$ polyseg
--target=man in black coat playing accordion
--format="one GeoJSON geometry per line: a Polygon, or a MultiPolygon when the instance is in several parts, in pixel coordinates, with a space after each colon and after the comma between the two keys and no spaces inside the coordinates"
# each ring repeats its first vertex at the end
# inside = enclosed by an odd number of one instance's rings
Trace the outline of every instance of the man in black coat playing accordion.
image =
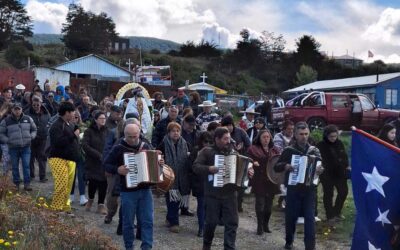
{"type": "MultiPolygon", "coordinates": [[[[138,125],[134,124],[129,124],[125,127],[123,140],[118,144],[114,146],[106,158],[104,164],[106,172],[113,174],[119,173],[120,177],[122,214],[123,216],[123,236],[125,247],[128,250],[133,249],[134,233],[133,226],[135,215],[137,215],[138,223],[141,228],[141,241],[142,239],[141,249],[152,249],[153,239],[153,210],[154,212],[152,193],[150,188],[151,184],[141,183],[136,188],[127,188],[125,177],[129,172],[129,168],[124,164],[124,153],[137,153],[143,150],[150,150],[152,147],[147,143],[140,139],[140,129],[138,125]]],[[[159,160],[159,164],[164,164],[164,160],[159,160]]]]}
{"type": "Polygon", "coordinates": [[[276,172],[281,172],[286,171],[285,183],[287,187],[285,218],[286,242],[285,249],[292,249],[296,227],[296,222],[302,211],[304,215],[304,241],[306,250],[315,250],[315,219],[314,215],[315,211],[315,204],[316,200],[315,193],[316,185],[313,181],[315,177],[322,173],[323,169],[317,158],[320,162],[321,157],[318,148],[311,146],[308,142],[310,131],[307,124],[304,122],[300,122],[295,125],[294,139],[294,143],[283,151],[282,154],[274,168],[276,172]],[[293,183],[289,178],[291,172],[295,171],[295,167],[291,165],[293,155],[303,156],[307,156],[307,159],[313,158],[317,163],[308,169],[312,171],[310,174],[311,179],[309,179],[303,183],[293,183]]]}
{"type": "MultiPolygon", "coordinates": [[[[228,129],[224,127],[220,127],[215,130],[214,137],[214,141],[215,145],[212,147],[206,147],[200,151],[194,163],[193,168],[194,172],[198,175],[208,175],[204,188],[206,212],[205,227],[203,242],[203,250],[211,249],[211,246],[214,236],[215,229],[219,222],[222,213],[222,221],[225,227],[224,234],[224,249],[228,250],[235,249],[236,233],[238,225],[237,192],[238,188],[233,185],[228,185],[221,187],[214,187],[213,182],[214,174],[218,173],[218,167],[214,164],[215,155],[226,155],[238,154],[235,150],[232,149],[231,142],[231,138],[228,129]]],[[[248,172],[248,176],[252,177],[255,171],[251,168],[248,172]]]]}

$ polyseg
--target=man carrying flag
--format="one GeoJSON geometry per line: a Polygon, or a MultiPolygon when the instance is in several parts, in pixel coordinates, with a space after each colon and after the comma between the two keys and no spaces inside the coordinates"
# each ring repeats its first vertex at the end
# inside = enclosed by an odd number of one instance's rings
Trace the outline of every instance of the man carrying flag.
{"type": "Polygon", "coordinates": [[[363,131],[354,128],[352,134],[352,181],[354,201],[357,211],[357,217],[353,237],[352,250],[378,250],[400,249],[400,245],[395,246],[400,240],[396,241],[397,231],[400,227],[400,190],[399,186],[400,180],[400,149],[393,146],[363,131]]]}

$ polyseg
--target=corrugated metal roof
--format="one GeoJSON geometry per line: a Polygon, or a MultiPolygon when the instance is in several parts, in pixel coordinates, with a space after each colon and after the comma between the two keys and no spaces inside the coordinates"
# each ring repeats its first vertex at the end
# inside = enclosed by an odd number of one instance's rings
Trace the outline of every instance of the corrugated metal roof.
{"type": "Polygon", "coordinates": [[[318,81],[314,82],[308,84],[284,91],[284,93],[298,92],[311,90],[334,90],[355,88],[360,87],[375,86],[375,85],[392,79],[400,76],[400,72],[395,73],[380,74],[378,83],[376,80],[376,75],[372,75],[359,77],[347,78],[331,80],[318,81]]]}
{"type": "Polygon", "coordinates": [[[69,61],[59,65],[54,68],[61,70],[69,71],[74,74],[100,75],[110,77],[130,77],[131,73],[127,70],[99,56],[92,54],[86,56],[69,61]]]}
{"type": "Polygon", "coordinates": [[[347,55],[343,55],[341,56],[334,56],[333,59],[338,60],[354,60],[352,59],[362,61],[361,59],[351,56],[347,55]]]}

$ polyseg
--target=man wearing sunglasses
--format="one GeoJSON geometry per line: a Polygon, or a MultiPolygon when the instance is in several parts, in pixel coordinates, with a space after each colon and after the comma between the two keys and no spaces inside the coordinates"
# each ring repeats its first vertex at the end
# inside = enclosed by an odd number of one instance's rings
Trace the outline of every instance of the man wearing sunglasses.
{"type": "Polygon", "coordinates": [[[30,170],[30,177],[35,179],[35,160],[38,160],[40,182],[45,182],[49,179],[46,178],[46,166],[47,158],[45,154],[45,150],[48,133],[48,124],[51,116],[49,112],[42,104],[42,98],[35,96],[32,97],[32,103],[29,108],[27,113],[33,120],[37,128],[37,134],[36,138],[32,140],[31,147],[30,170]]]}

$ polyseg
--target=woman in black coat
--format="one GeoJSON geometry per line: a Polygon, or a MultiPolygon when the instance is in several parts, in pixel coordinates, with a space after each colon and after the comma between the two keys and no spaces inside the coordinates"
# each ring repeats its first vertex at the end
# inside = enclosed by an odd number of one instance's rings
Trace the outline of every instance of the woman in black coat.
{"type": "Polygon", "coordinates": [[[335,125],[329,125],[324,129],[323,136],[323,140],[316,145],[320,151],[322,159],[322,164],[325,170],[320,177],[323,189],[323,199],[327,220],[338,219],[345,219],[341,214],[342,209],[348,193],[347,174],[349,167],[348,157],[343,144],[338,137],[339,134],[338,129],[335,125]],[[334,205],[333,202],[333,196],[335,187],[337,191],[337,195],[334,205]]]}
{"type": "Polygon", "coordinates": [[[190,156],[191,169],[190,170],[191,182],[192,192],[193,196],[197,198],[197,206],[198,228],[198,236],[203,237],[204,224],[205,220],[205,211],[204,186],[205,178],[204,176],[196,175],[193,170],[193,164],[197,157],[199,151],[205,147],[213,145],[213,139],[210,133],[205,131],[200,134],[197,140],[197,145],[193,150],[190,156]]]}
{"type": "Polygon", "coordinates": [[[85,153],[86,162],[85,167],[85,171],[88,182],[88,190],[89,200],[86,206],[86,211],[90,211],[91,207],[92,207],[96,191],[98,191],[98,207],[96,212],[101,214],[106,215],[107,213],[104,203],[107,187],[107,181],[105,175],[105,171],[103,165],[102,166],[103,150],[108,130],[105,125],[106,121],[106,117],[105,113],[101,111],[94,112],[94,120],[89,127],[84,133],[82,144],[83,149],[85,153]]]}
{"type": "Polygon", "coordinates": [[[269,159],[275,155],[279,154],[279,148],[274,147],[271,132],[266,129],[262,129],[258,134],[254,141],[253,145],[247,150],[247,155],[254,160],[254,176],[250,181],[252,189],[252,193],[254,193],[256,198],[255,207],[257,219],[257,235],[262,235],[264,232],[271,233],[269,226],[269,220],[271,215],[274,196],[279,193],[279,188],[277,184],[272,183],[267,175],[267,166],[269,159]]]}

